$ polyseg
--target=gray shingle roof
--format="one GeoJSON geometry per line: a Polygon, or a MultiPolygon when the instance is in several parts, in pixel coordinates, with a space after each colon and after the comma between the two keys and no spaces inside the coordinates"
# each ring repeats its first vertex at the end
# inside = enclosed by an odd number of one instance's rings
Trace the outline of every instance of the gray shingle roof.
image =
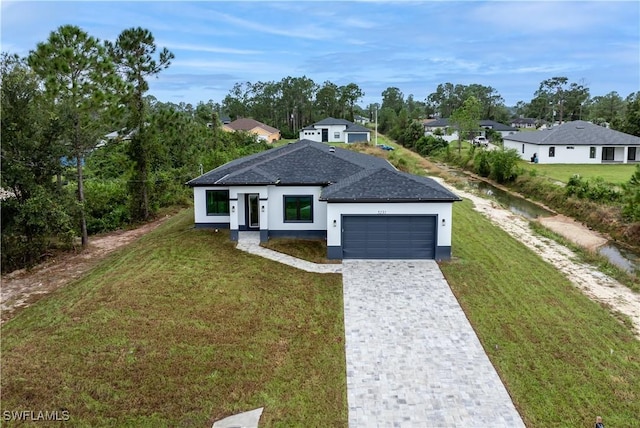
{"type": "Polygon", "coordinates": [[[505,140],[542,145],[586,145],[590,146],[607,145],[616,145],[620,146],[633,145],[640,145],[640,138],[632,135],[610,129],[584,121],[571,121],[550,129],[528,132],[522,132],[504,137],[505,140]]]}
{"type": "Polygon", "coordinates": [[[434,180],[409,174],[394,170],[384,169],[375,169],[363,171],[324,189],[319,200],[325,200],[331,202],[362,202],[375,201],[398,202],[423,201],[457,201],[461,199],[434,180]]]}
{"type": "Polygon", "coordinates": [[[274,185],[317,185],[324,186],[321,199],[329,201],[361,202],[370,201],[455,201],[460,199],[432,179],[407,174],[398,171],[384,159],[340,148],[330,149],[329,145],[308,140],[301,140],[293,143],[229,162],[188,182],[188,186],[274,185]]]}
{"type": "MultiPolygon", "coordinates": [[[[479,126],[484,127],[489,127],[497,131],[518,131],[518,129],[492,120],[479,120],[479,126]]],[[[429,122],[424,125],[426,127],[448,127],[450,119],[448,118],[441,118],[434,121],[429,122]]]]}
{"type": "Polygon", "coordinates": [[[492,120],[481,120],[480,122],[480,126],[485,127],[489,127],[494,130],[497,131],[518,131],[518,129],[492,120]]]}
{"type": "Polygon", "coordinates": [[[314,125],[322,125],[326,126],[333,125],[345,125],[347,126],[352,124],[353,123],[349,121],[344,119],[337,119],[332,117],[328,117],[318,122],[314,123],[314,125]]]}
{"type": "Polygon", "coordinates": [[[335,152],[331,153],[329,145],[308,140],[301,140],[293,143],[229,162],[186,183],[191,186],[266,184],[319,184],[324,185],[336,182],[364,169],[379,168],[394,169],[391,165],[383,159],[335,147],[335,152]]]}
{"type": "Polygon", "coordinates": [[[349,124],[346,129],[345,132],[349,133],[352,132],[365,132],[369,133],[372,131],[371,130],[363,126],[356,124],[349,124]]]}

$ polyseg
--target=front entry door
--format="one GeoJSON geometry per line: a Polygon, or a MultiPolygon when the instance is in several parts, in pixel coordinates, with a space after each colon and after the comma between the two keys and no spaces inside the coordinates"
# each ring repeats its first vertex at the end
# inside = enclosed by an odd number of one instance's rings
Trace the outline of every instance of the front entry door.
{"type": "Polygon", "coordinates": [[[321,130],[322,134],[321,141],[324,142],[328,142],[329,140],[328,134],[329,130],[326,128],[324,128],[321,130]]]}
{"type": "Polygon", "coordinates": [[[259,194],[247,194],[248,216],[248,227],[251,229],[259,229],[260,225],[259,199],[259,194]]]}

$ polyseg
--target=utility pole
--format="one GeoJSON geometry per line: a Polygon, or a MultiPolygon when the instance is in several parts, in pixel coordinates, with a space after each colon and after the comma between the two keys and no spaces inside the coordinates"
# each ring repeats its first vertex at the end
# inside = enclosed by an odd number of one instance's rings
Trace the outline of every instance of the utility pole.
{"type": "Polygon", "coordinates": [[[378,141],[378,106],[376,102],[375,119],[375,144],[377,147],[378,141]]]}

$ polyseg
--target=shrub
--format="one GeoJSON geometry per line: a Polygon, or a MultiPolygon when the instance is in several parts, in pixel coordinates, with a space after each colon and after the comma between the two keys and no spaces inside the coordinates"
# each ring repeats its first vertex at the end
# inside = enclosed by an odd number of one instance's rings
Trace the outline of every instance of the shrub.
{"type": "Polygon", "coordinates": [[[612,203],[621,200],[622,194],[615,186],[606,182],[602,177],[596,177],[590,180],[583,180],[579,175],[575,174],[569,179],[566,188],[566,196],[575,196],[582,199],[587,199],[596,202],[612,203]]]}
{"type": "Polygon", "coordinates": [[[115,230],[127,224],[131,221],[130,215],[128,209],[128,198],[126,184],[123,180],[89,180],[85,182],[85,209],[88,233],[92,234],[115,230]]]}
{"type": "Polygon", "coordinates": [[[505,183],[514,181],[520,173],[520,168],[517,166],[520,158],[519,155],[515,149],[509,149],[507,150],[501,149],[499,150],[493,150],[489,152],[488,157],[491,169],[489,176],[491,178],[499,183],[505,183]]]}
{"type": "Polygon", "coordinates": [[[482,150],[475,156],[474,160],[474,164],[473,166],[474,172],[483,177],[489,177],[491,170],[491,166],[489,156],[489,152],[482,150]]]}

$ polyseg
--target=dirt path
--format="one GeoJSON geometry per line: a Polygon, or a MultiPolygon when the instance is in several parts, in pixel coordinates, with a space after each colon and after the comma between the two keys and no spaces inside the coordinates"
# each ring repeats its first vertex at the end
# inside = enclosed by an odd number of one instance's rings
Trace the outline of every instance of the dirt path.
{"type": "Polygon", "coordinates": [[[18,310],[28,306],[43,296],[80,277],[106,256],[115,250],[134,241],[143,235],[153,230],[165,221],[168,216],[162,218],[135,229],[118,231],[108,234],[90,238],[89,247],[79,254],[66,254],[48,261],[28,271],[24,269],[18,270],[2,276],[1,281],[0,305],[1,315],[0,324],[5,322],[15,315],[18,310]]]}
{"type": "MultiPolygon", "coordinates": [[[[545,238],[535,234],[529,226],[528,221],[506,209],[502,208],[495,202],[452,187],[441,179],[435,178],[452,191],[462,197],[470,199],[474,204],[475,210],[483,214],[497,225],[561,271],[577,287],[592,299],[601,302],[612,309],[629,317],[633,324],[636,337],[640,338],[640,294],[633,291],[599,271],[591,265],[577,262],[577,255],[567,248],[550,239],[545,238]]],[[[542,221],[545,226],[575,243],[586,248],[595,248],[605,243],[606,239],[596,232],[590,230],[572,219],[562,216],[556,216],[542,221]]]]}

